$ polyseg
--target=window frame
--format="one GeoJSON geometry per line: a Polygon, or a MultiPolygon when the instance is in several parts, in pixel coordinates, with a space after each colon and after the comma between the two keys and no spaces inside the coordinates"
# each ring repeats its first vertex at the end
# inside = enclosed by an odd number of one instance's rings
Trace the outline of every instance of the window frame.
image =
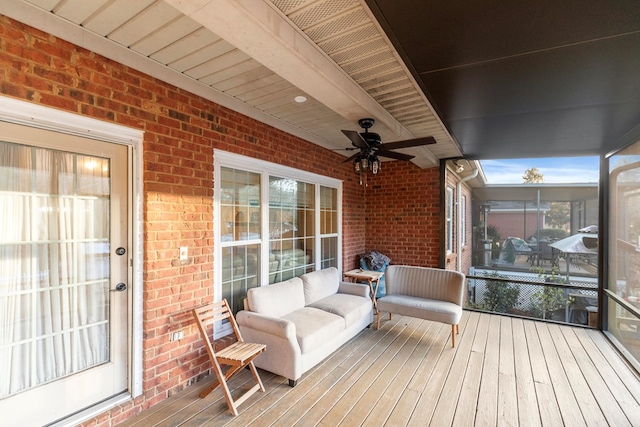
{"type": "Polygon", "coordinates": [[[269,284],[269,265],[264,261],[269,259],[269,221],[264,219],[269,219],[269,177],[285,178],[314,184],[316,188],[315,195],[315,210],[314,215],[315,225],[314,258],[313,262],[317,271],[321,268],[321,240],[329,236],[337,236],[337,269],[342,272],[342,200],[343,184],[341,180],[289,167],[220,150],[214,149],[214,277],[214,301],[220,301],[222,293],[222,249],[234,245],[258,244],[260,248],[260,282],[257,286],[264,286],[269,284]],[[221,228],[221,171],[222,167],[235,169],[260,174],[260,200],[261,226],[260,239],[244,240],[240,242],[222,242],[220,232],[221,228]],[[338,232],[330,235],[321,235],[320,192],[322,186],[337,189],[338,232]]]}

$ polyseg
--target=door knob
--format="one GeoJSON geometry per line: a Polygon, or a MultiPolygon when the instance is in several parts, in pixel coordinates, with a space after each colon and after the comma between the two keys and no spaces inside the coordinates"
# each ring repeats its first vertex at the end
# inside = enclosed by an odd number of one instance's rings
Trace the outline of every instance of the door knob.
{"type": "Polygon", "coordinates": [[[127,285],[125,283],[121,282],[116,285],[115,289],[110,290],[113,292],[122,292],[126,290],[127,289],[127,285]]]}

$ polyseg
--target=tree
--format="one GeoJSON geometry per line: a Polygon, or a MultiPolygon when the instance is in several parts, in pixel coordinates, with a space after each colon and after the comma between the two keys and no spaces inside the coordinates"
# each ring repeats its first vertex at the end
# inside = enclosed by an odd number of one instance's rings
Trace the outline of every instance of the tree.
{"type": "Polygon", "coordinates": [[[524,183],[540,183],[544,182],[544,177],[542,173],[536,167],[532,167],[532,168],[526,170],[523,176],[522,177],[524,181],[524,183]]]}
{"type": "Polygon", "coordinates": [[[569,223],[570,219],[570,206],[569,202],[551,202],[549,210],[546,215],[546,219],[547,223],[553,227],[560,228],[568,228],[569,223]]]}

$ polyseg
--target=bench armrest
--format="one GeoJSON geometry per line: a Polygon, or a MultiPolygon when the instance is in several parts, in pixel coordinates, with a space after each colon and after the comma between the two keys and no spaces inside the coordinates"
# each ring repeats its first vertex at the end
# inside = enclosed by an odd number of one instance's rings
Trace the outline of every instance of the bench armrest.
{"type": "Polygon", "coordinates": [[[345,282],[341,282],[339,286],[338,293],[348,294],[365,297],[370,297],[370,290],[368,285],[356,283],[345,282]]]}

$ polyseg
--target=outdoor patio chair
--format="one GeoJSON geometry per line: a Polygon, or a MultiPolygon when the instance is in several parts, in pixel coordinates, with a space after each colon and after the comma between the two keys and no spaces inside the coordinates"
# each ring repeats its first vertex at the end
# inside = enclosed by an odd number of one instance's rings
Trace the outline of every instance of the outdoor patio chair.
{"type": "Polygon", "coordinates": [[[554,267],[558,268],[559,266],[558,259],[558,255],[555,251],[553,247],[549,246],[549,242],[539,242],[539,259],[543,264],[546,260],[550,262],[552,268],[554,267]]]}
{"type": "Polygon", "coordinates": [[[235,416],[238,415],[237,407],[259,390],[264,392],[265,389],[252,360],[266,349],[266,345],[244,342],[241,336],[239,329],[227,302],[224,298],[222,301],[200,307],[192,310],[193,315],[210,358],[213,370],[217,378],[216,382],[199,395],[202,399],[220,385],[231,413],[235,416]],[[216,352],[213,343],[209,338],[208,326],[228,320],[238,341],[216,352]],[[241,371],[245,367],[249,368],[255,380],[256,384],[237,399],[233,399],[227,383],[232,377],[241,371]],[[228,365],[224,372],[221,365],[228,365]]]}

